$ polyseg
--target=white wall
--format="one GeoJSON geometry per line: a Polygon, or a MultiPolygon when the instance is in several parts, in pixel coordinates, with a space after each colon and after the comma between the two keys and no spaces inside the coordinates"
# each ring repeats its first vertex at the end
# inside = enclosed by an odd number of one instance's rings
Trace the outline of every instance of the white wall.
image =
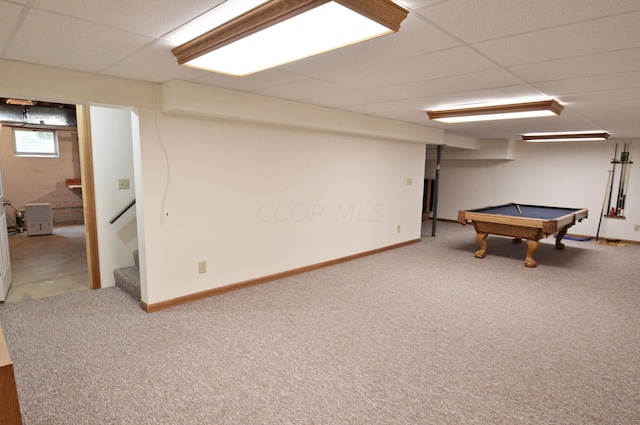
{"type": "MultiPolygon", "coordinates": [[[[425,144],[415,142],[431,135],[431,129],[258,96],[253,96],[185,83],[170,84],[169,99],[161,98],[165,109],[173,112],[157,114],[159,143],[145,143],[144,129],[142,150],[145,197],[146,248],[148,258],[159,259],[147,272],[148,303],[152,303],[351,255],[419,238],[425,144]],[[207,261],[208,273],[198,274],[198,261],[207,261]],[[372,127],[385,136],[371,137],[372,127]],[[236,108],[239,96],[244,107],[236,108]],[[174,241],[182,241],[190,245],[176,245],[174,241]],[[416,184],[407,186],[407,178],[416,184]]],[[[436,130],[433,135],[441,137],[442,133],[436,130]]]]}
{"type": "MultiPolygon", "coordinates": [[[[425,143],[442,143],[444,133],[440,130],[291,102],[184,83],[169,86],[180,110],[161,112],[155,106],[168,99],[158,99],[158,88],[153,84],[0,60],[0,95],[94,105],[116,105],[133,108],[139,120],[139,167],[136,172],[137,224],[141,255],[143,301],[152,304],[210,289],[347,256],[419,238],[425,143]],[[208,274],[198,274],[198,261],[208,262],[208,274]]],[[[111,239],[103,249],[102,233],[99,229],[101,272],[104,280],[113,271],[104,257],[117,258],[119,241],[111,239]]],[[[92,132],[94,139],[94,162],[112,164],[95,148],[98,121],[92,110],[92,132]]],[[[112,175],[99,184],[112,188],[120,176],[112,175]]],[[[109,211],[97,219],[101,222],[113,212],[109,211]]],[[[101,202],[97,210],[107,209],[108,203],[101,202]]]]}
{"type": "Polygon", "coordinates": [[[94,169],[94,179],[101,286],[106,287],[115,285],[113,271],[119,267],[133,264],[132,252],[137,246],[137,232],[136,209],[132,208],[112,224],[108,222],[135,198],[135,181],[133,167],[132,128],[132,115],[131,110],[92,106],[90,110],[92,146],[94,169]],[[118,179],[129,179],[129,189],[118,189],[118,179]]]}
{"type": "MultiPolygon", "coordinates": [[[[438,206],[438,216],[443,219],[456,220],[458,210],[476,208],[510,202],[571,207],[589,208],[589,217],[570,229],[569,233],[592,236],[596,235],[604,197],[607,190],[608,171],[611,170],[616,140],[603,142],[561,143],[527,143],[520,141],[515,142],[514,160],[475,160],[443,159],[440,174],[440,194],[438,206]]],[[[638,189],[640,185],[640,170],[637,164],[631,165],[625,212],[626,219],[602,219],[599,236],[603,238],[640,241],[640,232],[634,231],[634,226],[640,223],[640,200],[638,189]]],[[[434,170],[435,152],[429,151],[427,168],[429,173],[434,170]]],[[[618,154],[624,142],[632,142],[631,160],[634,161],[633,140],[618,140],[618,154]]],[[[501,145],[505,141],[495,141],[501,145]]],[[[453,149],[444,147],[444,151],[453,149]]],[[[456,152],[451,152],[450,159],[456,152]]]]}
{"type": "MultiPolygon", "coordinates": [[[[148,298],[153,302],[264,276],[419,238],[420,234],[421,182],[424,171],[424,145],[278,127],[251,125],[234,122],[168,116],[161,118],[162,137],[169,161],[170,177],[161,214],[146,201],[147,216],[146,241],[147,256],[158,260],[148,274],[148,298]],[[208,261],[208,274],[198,274],[198,261],[208,261]],[[409,178],[416,184],[406,185],[409,178]]],[[[158,169],[156,184],[165,185],[163,169],[158,169]]]]}

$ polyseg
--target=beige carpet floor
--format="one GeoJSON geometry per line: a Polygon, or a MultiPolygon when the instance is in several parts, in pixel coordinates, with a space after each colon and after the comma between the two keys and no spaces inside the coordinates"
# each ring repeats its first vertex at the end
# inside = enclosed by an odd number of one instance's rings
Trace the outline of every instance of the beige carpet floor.
{"type": "Polygon", "coordinates": [[[414,245],[151,314],[143,313],[138,304],[117,288],[80,292],[0,306],[0,318],[14,363],[24,421],[26,425],[85,424],[451,424],[640,424],[640,246],[614,247],[569,240],[565,251],[555,251],[552,240],[545,241],[536,253],[537,269],[523,267],[526,244],[516,245],[503,238],[489,237],[489,254],[484,260],[473,258],[476,245],[472,228],[444,222],[438,224],[438,235],[414,245]]]}

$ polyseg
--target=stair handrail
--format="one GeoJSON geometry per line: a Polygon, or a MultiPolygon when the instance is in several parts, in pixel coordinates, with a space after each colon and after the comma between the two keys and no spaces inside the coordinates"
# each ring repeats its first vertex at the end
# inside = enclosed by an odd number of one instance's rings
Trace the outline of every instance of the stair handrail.
{"type": "Polygon", "coordinates": [[[108,222],[111,224],[112,224],[128,211],[136,202],[135,198],[117,214],[108,222]]]}

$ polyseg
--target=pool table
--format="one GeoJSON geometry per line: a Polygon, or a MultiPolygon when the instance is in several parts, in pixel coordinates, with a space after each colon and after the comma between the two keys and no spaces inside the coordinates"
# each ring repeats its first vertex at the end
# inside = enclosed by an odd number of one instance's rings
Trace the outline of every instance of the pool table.
{"type": "Polygon", "coordinates": [[[458,221],[464,225],[471,221],[476,231],[476,239],[480,247],[475,253],[476,258],[485,258],[487,249],[486,238],[490,234],[513,237],[515,242],[519,242],[523,239],[527,240],[527,251],[525,261],[525,267],[536,267],[537,262],[533,259],[533,255],[537,249],[541,238],[557,233],[556,249],[565,249],[561,241],[566,234],[569,227],[587,217],[589,211],[585,208],[566,208],[510,203],[469,210],[460,210],[458,214],[458,221]]]}

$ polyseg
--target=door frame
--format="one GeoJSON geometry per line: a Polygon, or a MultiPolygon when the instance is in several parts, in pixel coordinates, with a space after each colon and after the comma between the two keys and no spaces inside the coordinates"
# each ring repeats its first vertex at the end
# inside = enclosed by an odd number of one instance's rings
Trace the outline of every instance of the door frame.
{"type": "Polygon", "coordinates": [[[76,105],[76,110],[81,174],[83,211],[84,217],[88,274],[89,285],[91,289],[100,289],[101,285],[98,246],[97,223],[96,215],[95,192],[93,165],[93,157],[90,120],[90,108],[86,105],[76,105]]]}

